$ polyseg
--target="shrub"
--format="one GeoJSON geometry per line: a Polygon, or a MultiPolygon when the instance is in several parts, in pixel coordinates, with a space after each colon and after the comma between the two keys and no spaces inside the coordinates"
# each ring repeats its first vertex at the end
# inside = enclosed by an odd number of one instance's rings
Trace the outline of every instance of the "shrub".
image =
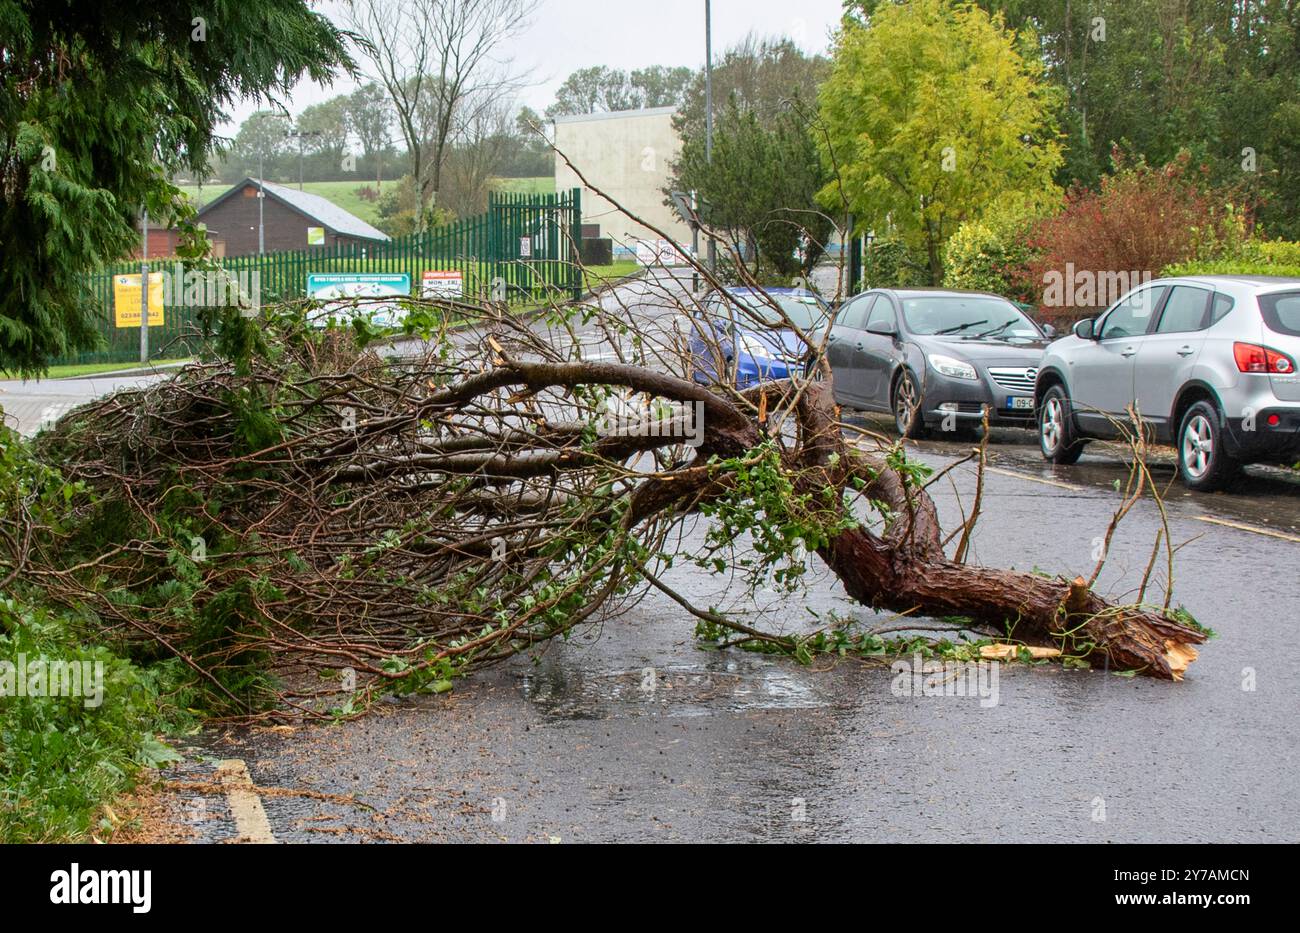
{"type": "Polygon", "coordinates": [[[1025,303],[1033,302],[1037,296],[1028,268],[1036,253],[1029,243],[1031,230],[1044,213],[1044,209],[1008,204],[988,211],[981,219],[964,222],[949,240],[945,248],[944,259],[945,272],[944,287],[991,292],[1025,303]]]}
{"type": "Polygon", "coordinates": [[[864,251],[863,262],[864,283],[866,288],[890,288],[927,287],[931,285],[931,274],[928,261],[923,253],[910,248],[902,238],[897,236],[887,236],[876,240],[864,251]]]}
{"type": "Polygon", "coordinates": [[[1233,207],[1230,194],[1209,188],[1204,168],[1193,170],[1186,152],[1159,169],[1139,161],[1129,165],[1117,151],[1114,174],[1102,179],[1100,191],[1074,190],[1067,197],[1064,210],[1035,224],[1028,246],[1038,254],[1027,264],[1039,304],[1044,307],[1044,316],[1063,324],[1094,314],[1116,300],[1121,292],[1177,263],[1214,258],[1239,251],[1249,226],[1249,218],[1233,207]]]}
{"type": "MultiPolygon", "coordinates": [[[[0,710],[0,842],[78,841],[96,829],[95,816],[105,802],[130,787],[141,767],[158,765],[177,756],[153,735],[162,726],[159,697],[179,682],[180,662],[172,660],[141,668],[85,634],[89,620],[45,605],[38,588],[22,579],[20,562],[6,545],[0,549],[0,710]],[[90,666],[91,681],[80,680],[82,696],[51,696],[37,683],[49,676],[48,661],[90,666]]],[[[86,491],[35,459],[24,441],[0,423],[0,537],[7,546],[26,536],[33,548],[52,548],[68,535],[77,505],[84,502],[86,491]]]]}
{"type": "Polygon", "coordinates": [[[1163,276],[1220,275],[1268,275],[1300,277],[1300,242],[1251,240],[1244,243],[1235,255],[1207,260],[1195,260],[1171,264],[1160,271],[1163,276]]]}

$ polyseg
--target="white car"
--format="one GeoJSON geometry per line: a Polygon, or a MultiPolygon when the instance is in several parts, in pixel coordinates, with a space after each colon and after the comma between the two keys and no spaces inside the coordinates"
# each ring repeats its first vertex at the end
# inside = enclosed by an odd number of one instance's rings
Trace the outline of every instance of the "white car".
{"type": "Polygon", "coordinates": [[[1049,345],[1036,380],[1035,398],[1042,455],[1052,462],[1066,464],[1077,461],[1088,439],[1114,437],[1134,406],[1156,439],[1176,445],[1181,476],[1189,488],[1205,491],[1223,488],[1235,478],[1243,464],[1258,462],[1296,463],[1300,458],[1300,278],[1243,275],[1155,279],[1133,290],[1096,319],[1078,322],[1071,335],[1049,345]]]}

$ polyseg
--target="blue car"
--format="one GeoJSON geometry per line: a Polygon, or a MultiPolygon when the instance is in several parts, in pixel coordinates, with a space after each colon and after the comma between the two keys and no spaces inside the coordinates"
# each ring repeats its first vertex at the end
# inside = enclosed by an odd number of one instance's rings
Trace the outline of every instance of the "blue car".
{"type": "Polygon", "coordinates": [[[714,292],[691,315],[691,350],[693,378],[700,383],[730,383],[738,389],[745,389],[763,382],[781,380],[806,371],[811,351],[782,318],[782,314],[816,343],[832,317],[830,306],[818,296],[805,290],[789,288],[754,289],[734,287],[714,292]]]}

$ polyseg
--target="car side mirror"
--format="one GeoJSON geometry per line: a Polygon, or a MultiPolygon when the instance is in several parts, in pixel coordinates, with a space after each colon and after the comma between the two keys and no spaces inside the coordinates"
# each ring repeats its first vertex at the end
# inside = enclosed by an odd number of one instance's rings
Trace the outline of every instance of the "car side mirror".
{"type": "Polygon", "coordinates": [[[867,333],[892,337],[897,335],[897,329],[891,322],[885,321],[875,321],[868,324],[866,329],[867,333]]]}
{"type": "Polygon", "coordinates": [[[1095,319],[1085,319],[1074,324],[1074,334],[1081,339],[1088,340],[1096,339],[1095,332],[1095,319]]]}
{"type": "Polygon", "coordinates": [[[1050,339],[1057,337],[1057,329],[1051,324],[1042,324],[1042,331],[1045,338],[1050,339]]]}

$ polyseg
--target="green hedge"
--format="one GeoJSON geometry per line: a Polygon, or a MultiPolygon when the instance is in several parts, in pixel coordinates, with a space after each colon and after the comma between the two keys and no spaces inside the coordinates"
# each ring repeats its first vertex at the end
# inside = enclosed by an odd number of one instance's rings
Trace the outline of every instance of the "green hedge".
{"type": "Polygon", "coordinates": [[[1300,242],[1280,241],[1247,241],[1234,256],[1208,260],[1196,260],[1169,265],[1160,272],[1162,276],[1225,275],[1264,275],[1300,277],[1300,242]]]}

